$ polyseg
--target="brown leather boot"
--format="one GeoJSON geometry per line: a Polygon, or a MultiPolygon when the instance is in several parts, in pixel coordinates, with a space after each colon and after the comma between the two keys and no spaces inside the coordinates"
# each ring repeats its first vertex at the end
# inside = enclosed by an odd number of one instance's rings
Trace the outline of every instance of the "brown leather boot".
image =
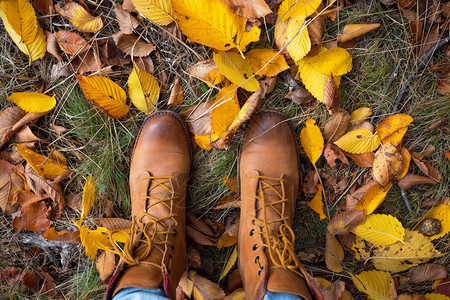
{"type": "Polygon", "coordinates": [[[163,287],[168,298],[174,298],[176,294],[176,288],[185,268],[186,253],[185,226],[186,187],[189,176],[192,157],[191,142],[188,128],[182,118],[176,113],[169,111],[159,111],[149,116],[141,128],[140,132],[135,144],[130,171],[130,185],[133,223],[132,230],[133,237],[124,246],[121,256],[121,263],[110,283],[107,293],[107,299],[114,296],[119,290],[129,287],[135,287],[149,289],[163,287]]]}
{"type": "Polygon", "coordinates": [[[239,257],[239,266],[247,299],[262,299],[266,291],[290,293],[301,296],[305,299],[321,298],[321,294],[315,286],[309,287],[306,282],[312,281],[300,263],[294,251],[294,243],[295,237],[291,227],[294,212],[299,181],[299,167],[298,156],[295,138],[288,122],[282,114],[275,111],[262,111],[253,116],[242,142],[240,152],[239,170],[240,176],[241,211],[238,243],[239,257]]]}

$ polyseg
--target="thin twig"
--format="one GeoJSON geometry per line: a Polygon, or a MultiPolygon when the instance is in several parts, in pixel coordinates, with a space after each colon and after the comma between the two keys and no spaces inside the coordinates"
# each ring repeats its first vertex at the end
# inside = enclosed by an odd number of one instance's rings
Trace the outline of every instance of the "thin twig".
{"type": "Polygon", "coordinates": [[[396,99],[394,107],[391,114],[395,114],[407,88],[408,87],[411,80],[415,77],[417,73],[425,67],[427,62],[429,59],[434,53],[434,52],[438,50],[450,41],[450,36],[449,36],[444,39],[440,40],[432,47],[426,52],[418,62],[416,66],[414,71],[409,75],[406,81],[396,99]]]}
{"type": "Polygon", "coordinates": [[[400,187],[401,194],[406,206],[409,213],[412,213],[412,208],[411,208],[410,204],[406,191],[401,188],[400,187]]]}

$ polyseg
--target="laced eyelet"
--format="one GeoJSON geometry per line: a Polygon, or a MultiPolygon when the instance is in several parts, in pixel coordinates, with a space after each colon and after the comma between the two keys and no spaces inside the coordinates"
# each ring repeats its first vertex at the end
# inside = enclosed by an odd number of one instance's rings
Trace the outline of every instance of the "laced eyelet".
{"type": "Polygon", "coordinates": [[[258,272],[258,275],[261,275],[262,271],[263,271],[264,267],[261,267],[258,272]]]}
{"type": "Polygon", "coordinates": [[[171,244],[170,245],[171,250],[174,250],[174,246],[175,245],[171,244]]]}
{"type": "Polygon", "coordinates": [[[256,251],[257,249],[257,247],[255,243],[252,248],[253,251],[256,251]]]}
{"type": "Polygon", "coordinates": [[[256,256],[255,260],[255,264],[257,264],[259,260],[259,256],[256,256]]]}
{"type": "Polygon", "coordinates": [[[254,235],[254,229],[251,229],[249,235],[252,236],[254,235]]]}
{"type": "Polygon", "coordinates": [[[177,235],[177,231],[178,230],[174,229],[174,233],[173,234],[175,238],[177,235]]]}

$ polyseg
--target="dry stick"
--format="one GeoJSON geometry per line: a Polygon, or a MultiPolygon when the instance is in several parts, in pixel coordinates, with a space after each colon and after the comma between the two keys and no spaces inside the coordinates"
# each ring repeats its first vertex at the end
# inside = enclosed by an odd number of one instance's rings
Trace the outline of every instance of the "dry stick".
{"type": "MultiPolygon", "coordinates": [[[[427,62],[434,53],[434,52],[438,50],[450,41],[450,35],[444,39],[440,40],[432,47],[426,52],[418,62],[414,70],[408,77],[406,81],[396,99],[392,114],[394,114],[397,110],[401,100],[402,100],[405,92],[408,86],[410,81],[417,75],[417,73],[425,67],[427,62]]],[[[402,197],[409,213],[412,213],[412,210],[406,191],[399,187],[401,192],[402,197]]]]}

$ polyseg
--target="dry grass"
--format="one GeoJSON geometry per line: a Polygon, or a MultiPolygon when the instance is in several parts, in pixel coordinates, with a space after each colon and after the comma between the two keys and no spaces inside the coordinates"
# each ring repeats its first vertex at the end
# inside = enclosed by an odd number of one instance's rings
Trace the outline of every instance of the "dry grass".
{"type": "MultiPolygon", "coordinates": [[[[39,148],[45,151],[52,146],[66,154],[75,174],[65,185],[65,193],[80,193],[87,175],[95,178],[99,199],[107,198],[113,201],[116,217],[130,218],[130,204],[128,184],[128,172],[133,142],[145,115],[132,107],[131,112],[121,120],[111,119],[94,108],[81,92],[74,77],[54,79],[51,68],[57,61],[49,56],[29,67],[26,58],[20,53],[2,28],[0,32],[0,65],[1,99],[13,92],[34,90],[34,80],[43,79],[48,83],[47,89],[59,100],[54,111],[37,124],[38,132],[48,138],[39,148]],[[65,127],[69,130],[61,136],[47,127],[51,122],[65,127]]],[[[341,80],[342,108],[350,111],[363,106],[373,107],[376,113],[373,119],[374,124],[391,114],[396,95],[415,65],[411,55],[414,50],[406,21],[394,10],[388,11],[376,1],[358,1],[358,4],[340,12],[336,22],[328,22],[328,39],[332,39],[348,23],[382,23],[378,30],[357,39],[357,45],[352,54],[354,69],[341,80]],[[399,74],[393,77],[396,68],[399,74]],[[387,85],[392,76],[392,83],[387,85]]],[[[420,207],[423,201],[433,199],[437,202],[448,194],[450,168],[444,154],[450,147],[449,136],[438,130],[425,131],[434,121],[448,117],[450,106],[448,99],[434,91],[438,75],[426,69],[414,78],[400,106],[400,112],[411,114],[415,120],[405,137],[405,147],[419,153],[432,147],[436,149],[426,158],[441,171],[443,180],[434,187],[418,187],[407,191],[414,212],[408,214],[398,188],[394,187],[378,211],[398,217],[406,227],[413,226],[426,211],[420,207]]],[[[23,242],[32,233],[13,233],[10,216],[0,216],[0,267],[17,266],[39,271],[46,270],[57,275],[58,286],[69,299],[100,299],[105,287],[101,285],[95,267],[85,255],[81,246],[69,245],[63,254],[61,246],[43,247],[38,256],[30,255],[31,244],[23,242]],[[62,255],[68,260],[66,268],[60,263],[62,255]]],[[[198,151],[195,156],[192,177],[188,189],[188,211],[220,221],[237,210],[217,211],[211,209],[228,190],[222,180],[225,175],[236,176],[236,155],[241,133],[238,133],[229,144],[230,150],[198,151]]],[[[184,45],[162,36],[159,29],[146,21],[140,31],[145,39],[157,45],[163,61],[156,65],[155,76],[164,71],[169,75],[169,86],[175,76],[180,76],[186,101],[174,109],[180,113],[189,106],[214,97],[217,91],[190,77],[186,72],[186,67],[212,56],[211,50],[199,45],[184,45]]],[[[283,97],[289,92],[284,74],[278,82],[276,88],[263,102],[263,107],[281,111],[290,118],[298,137],[306,119],[313,118],[322,129],[328,117],[328,111],[320,103],[302,107],[283,97]]],[[[293,228],[296,234],[296,249],[300,251],[312,247],[324,248],[326,221],[321,221],[305,204],[306,199],[299,199],[293,228]]],[[[98,11],[103,13],[105,28],[94,38],[103,40],[119,29],[110,1],[104,1],[98,11]]],[[[217,280],[229,254],[227,250],[210,249],[207,259],[213,267],[208,273],[213,274],[212,280],[217,280]]],[[[351,175],[351,182],[358,179],[352,175],[364,171],[353,164],[350,168],[343,166],[331,170],[322,158],[317,165],[322,171],[335,176],[351,175]]],[[[5,298],[37,298],[19,284],[11,288],[2,283],[0,287],[0,297],[5,298]]],[[[78,212],[67,208],[62,218],[56,222],[57,228],[72,230],[74,226],[71,220],[78,217],[78,212]]],[[[323,263],[306,267],[316,275],[335,280],[346,276],[328,271],[323,263]]],[[[58,16],[40,19],[42,27],[49,29],[51,20],[53,30],[64,29],[67,22],[58,16]]],[[[124,88],[131,66],[129,65],[107,75],[124,88]]],[[[332,216],[344,201],[345,195],[341,193],[330,206],[332,216]]],[[[370,267],[354,261],[344,263],[349,270],[358,271],[370,267]]],[[[103,216],[105,210],[97,205],[87,222],[92,225],[95,218],[103,216]]],[[[161,93],[158,109],[166,109],[170,88],[161,93]]],[[[450,252],[449,236],[437,242],[437,246],[441,251],[450,252]]],[[[442,53],[436,53],[429,64],[443,63],[446,58],[442,53]]],[[[450,259],[447,254],[436,262],[448,264],[450,259]]],[[[300,149],[304,168],[308,164],[304,151],[300,149]]],[[[429,286],[414,287],[418,293],[428,290],[429,286]]],[[[0,108],[12,105],[6,101],[0,101],[0,108]]],[[[421,172],[412,167],[416,175],[421,172]]]]}

